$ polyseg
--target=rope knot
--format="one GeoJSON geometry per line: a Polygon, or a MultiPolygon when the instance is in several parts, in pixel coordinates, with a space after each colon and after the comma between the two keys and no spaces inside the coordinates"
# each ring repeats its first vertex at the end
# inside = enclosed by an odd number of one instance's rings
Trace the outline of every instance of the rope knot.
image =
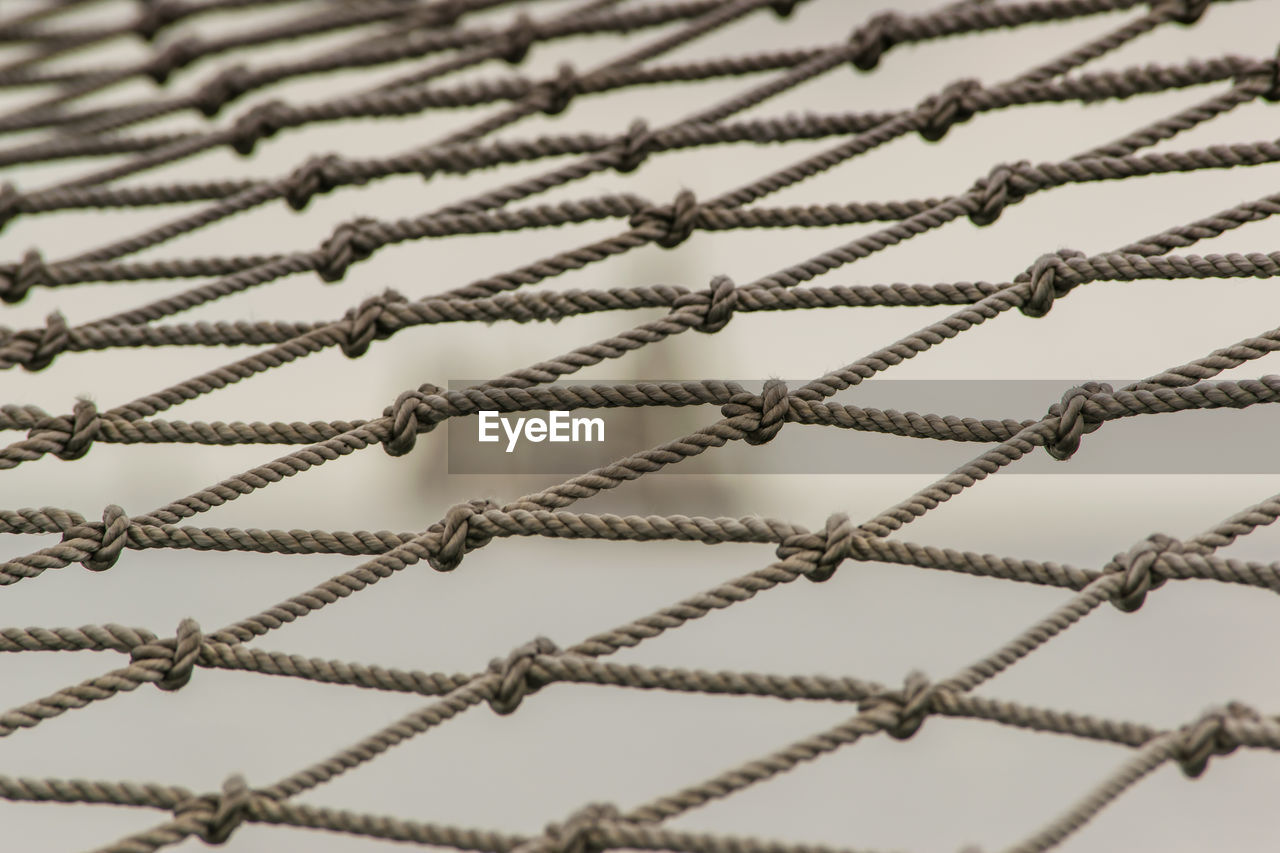
{"type": "Polygon", "coordinates": [[[1135,612],[1142,606],[1149,591],[1159,588],[1165,582],[1166,576],[1155,566],[1165,552],[1179,553],[1185,550],[1179,540],[1161,533],[1155,533],[1135,545],[1125,554],[1117,555],[1115,561],[1123,575],[1121,584],[1112,600],[1113,605],[1124,612],[1135,612]]]}
{"type": "Polygon", "coordinates": [[[652,149],[653,143],[653,137],[646,122],[642,119],[637,119],[630,125],[620,141],[618,162],[614,169],[621,173],[630,173],[635,171],[647,158],[652,149]]]}
{"type": "Polygon", "coordinates": [[[1113,390],[1109,384],[1088,382],[1067,390],[1064,394],[1059,404],[1050,408],[1049,415],[1058,417],[1058,423],[1055,435],[1045,446],[1047,452],[1056,460],[1065,461],[1071,458],[1079,448],[1082,436],[1097,429],[1101,423],[1086,420],[1083,409],[1090,397],[1095,394],[1111,394],[1113,390]]]}
{"type": "Polygon", "coordinates": [[[848,515],[843,513],[835,513],[827,519],[824,531],[817,533],[800,533],[784,537],[776,549],[776,556],[781,561],[802,553],[807,553],[813,566],[802,573],[812,582],[824,582],[833,576],[840,563],[854,554],[854,539],[855,529],[848,515]]]}
{"type": "Polygon", "coordinates": [[[674,248],[689,238],[695,229],[699,206],[695,195],[687,189],[682,189],[671,205],[651,207],[638,211],[630,217],[631,228],[639,229],[649,227],[656,229],[661,228],[664,233],[654,238],[657,244],[665,248],[674,248]]]}
{"type": "Polygon", "coordinates": [[[1170,10],[1173,20],[1184,25],[1190,25],[1195,23],[1199,20],[1210,5],[1211,0],[1163,0],[1157,0],[1153,5],[1153,12],[1165,6],[1170,10]]]}
{"type": "Polygon", "coordinates": [[[714,277],[708,290],[683,294],[673,302],[673,311],[679,311],[694,305],[702,309],[696,330],[707,333],[714,333],[723,329],[732,318],[737,306],[738,299],[736,286],[730,277],[721,275],[714,277]]]}
{"type": "Polygon", "coordinates": [[[512,65],[517,65],[525,59],[530,48],[537,39],[539,34],[535,23],[528,14],[520,13],[507,28],[502,40],[504,44],[500,57],[512,65]]]}
{"type": "Polygon", "coordinates": [[[926,99],[918,106],[916,114],[919,126],[918,131],[923,138],[932,142],[940,141],[955,124],[966,122],[973,117],[976,111],[972,95],[982,88],[981,83],[973,79],[963,79],[949,85],[939,93],[926,99]]]}
{"type": "Polygon", "coordinates": [[[60,459],[71,461],[83,457],[90,449],[99,432],[101,424],[101,417],[95,404],[87,398],[79,398],[73,407],[73,412],[70,422],[70,429],[63,444],[63,449],[56,454],[60,459]]]}
{"type": "Polygon", "coordinates": [[[815,582],[823,582],[831,578],[840,564],[853,554],[852,543],[855,527],[846,513],[835,513],[827,519],[824,531],[824,547],[816,562],[815,568],[805,574],[808,579],[815,582]]]}
{"type": "Polygon", "coordinates": [[[15,185],[9,182],[2,182],[0,186],[0,231],[21,211],[22,195],[15,185]]]}
{"type": "Polygon", "coordinates": [[[145,73],[160,85],[165,84],[173,72],[184,68],[203,55],[206,49],[204,43],[195,37],[186,37],[171,43],[153,57],[147,65],[145,73]]]}
{"type": "Polygon", "coordinates": [[[146,41],[151,42],[159,32],[171,24],[180,20],[188,14],[186,4],[177,0],[142,0],[143,8],[133,26],[133,30],[146,41]]]}
{"type": "Polygon", "coordinates": [[[892,737],[899,740],[909,739],[918,731],[929,713],[934,691],[928,680],[921,672],[916,671],[909,674],[900,690],[884,691],[861,701],[858,705],[859,713],[874,714],[875,722],[892,737]]]}
{"type": "Polygon", "coordinates": [[[1256,711],[1240,702],[1232,702],[1223,707],[1212,709],[1191,725],[1183,728],[1178,739],[1175,755],[1184,774],[1191,778],[1197,778],[1203,773],[1212,757],[1230,754],[1240,745],[1230,732],[1228,724],[1233,721],[1257,721],[1262,718],[1256,711]]]}
{"type": "Polygon", "coordinates": [[[51,417],[42,420],[27,433],[28,440],[40,440],[51,444],[55,447],[48,451],[65,461],[72,461],[83,457],[90,449],[99,432],[101,419],[94,402],[81,397],[76,403],[71,416],[51,417]]]}
{"type": "Polygon", "coordinates": [[[342,160],[337,155],[330,154],[310,158],[285,179],[284,197],[289,206],[296,211],[301,211],[306,208],[313,196],[330,192],[341,184],[341,177],[336,171],[342,160]]]}
{"type": "MultiPolygon", "coordinates": [[[[4,272],[0,272],[0,300],[11,304],[21,302],[33,287],[49,284],[50,278],[42,254],[37,250],[33,249],[26,252],[20,262],[4,272]]],[[[0,211],[0,217],[5,215],[0,211]]]]}
{"type": "Polygon", "coordinates": [[[286,104],[277,100],[257,105],[235,120],[231,128],[231,146],[238,153],[244,156],[250,155],[259,141],[272,137],[280,130],[288,125],[291,118],[292,109],[286,104]]]}
{"type": "Polygon", "coordinates": [[[547,825],[542,836],[531,839],[513,849],[510,853],[596,853],[604,848],[592,837],[602,821],[620,821],[622,817],[617,808],[609,804],[593,803],[580,808],[562,823],[554,823],[547,825]]]}
{"type": "Polygon", "coordinates": [[[384,339],[390,335],[394,328],[389,321],[393,316],[391,309],[392,304],[407,304],[407,298],[395,290],[389,290],[364,300],[358,307],[345,314],[345,339],[340,342],[341,351],[349,358],[356,358],[365,354],[373,340],[384,339]]]}
{"type": "Polygon", "coordinates": [[[363,217],[339,224],[320,248],[316,271],[324,281],[332,283],[342,280],[350,264],[367,259],[386,242],[377,231],[381,224],[376,219],[363,217]]]}
{"type": "Polygon", "coordinates": [[[884,52],[897,44],[900,27],[898,14],[890,12],[874,16],[850,35],[851,63],[860,70],[869,71],[877,66],[884,52]]]}
{"type": "Polygon", "coordinates": [[[102,522],[92,522],[76,526],[64,532],[62,536],[63,543],[69,539],[84,537],[98,540],[99,544],[95,551],[80,564],[89,570],[97,573],[112,568],[127,545],[131,521],[122,508],[117,505],[109,505],[103,510],[102,522]]]}
{"type": "Polygon", "coordinates": [[[559,115],[565,111],[575,96],[581,93],[581,82],[573,66],[567,63],[561,63],[556,76],[536,85],[530,93],[529,98],[531,104],[547,115],[559,115]]]}
{"type": "Polygon", "coordinates": [[[1020,202],[1025,196],[1009,184],[1017,175],[1017,171],[1028,164],[1027,160],[1011,164],[1001,164],[994,167],[986,178],[979,180],[975,187],[978,197],[977,201],[978,209],[969,214],[969,218],[975,225],[982,226],[990,225],[997,221],[1006,205],[1020,202]]]}
{"type": "Polygon", "coordinates": [[[699,330],[706,333],[714,333],[723,329],[732,318],[737,306],[737,291],[734,283],[729,277],[721,275],[714,278],[708,292],[709,299],[705,316],[699,330]]]}
{"type": "MultiPolygon", "coordinates": [[[[1261,95],[1266,100],[1272,102],[1280,102],[1280,50],[1278,50],[1276,56],[1272,61],[1271,65],[1270,88],[1261,95]]],[[[0,188],[0,228],[6,220],[3,204],[3,190],[0,188]]]]}
{"type": "Polygon", "coordinates": [[[227,103],[252,89],[255,83],[254,73],[243,64],[224,69],[207,81],[191,96],[192,104],[207,117],[215,117],[227,103]]]}
{"type": "Polygon", "coordinates": [[[205,844],[220,845],[226,842],[246,818],[253,794],[243,777],[237,774],[226,779],[220,794],[208,794],[186,800],[176,805],[172,811],[176,819],[191,815],[201,821],[203,827],[195,833],[205,844]]]}
{"type": "Polygon", "coordinates": [[[384,409],[383,416],[392,419],[391,434],[383,443],[384,449],[391,456],[403,456],[412,451],[415,445],[417,435],[421,432],[429,432],[435,428],[439,421],[429,416],[425,421],[419,418],[418,411],[424,397],[440,394],[442,389],[434,385],[426,384],[413,391],[407,391],[399,395],[393,405],[384,409]]]}
{"type": "Polygon", "coordinates": [[[1064,262],[1068,259],[1084,257],[1083,253],[1075,250],[1063,249],[1057,252],[1043,255],[1037,260],[1030,271],[1030,288],[1028,296],[1019,309],[1024,315],[1036,318],[1045,316],[1051,308],[1055,299],[1065,295],[1078,284],[1078,278],[1070,266],[1064,262]]]}
{"type": "Polygon", "coordinates": [[[490,707],[501,716],[515,712],[525,696],[537,690],[543,684],[529,675],[535,658],[540,655],[557,655],[560,651],[556,644],[546,637],[540,637],[516,648],[504,659],[495,659],[490,663],[489,671],[499,676],[498,684],[489,700],[490,707]]]}
{"type": "Polygon", "coordinates": [[[25,340],[35,346],[21,362],[24,369],[33,372],[39,371],[49,366],[56,357],[68,348],[71,339],[65,318],[58,310],[46,316],[46,326],[42,329],[21,331],[13,335],[13,341],[25,340]]]}
{"type": "Polygon", "coordinates": [[[166,691],[176,691],[189,683],[204,642],[203,635],[197,621],[187,618],[180,622],[175,637],[136,646],[131,653],[131,661],[135,663],[152,660],[166,664],[166,670],[156,683],[159,688],[166,691]]]}
{"type": "Polygon", "coordinates": [[[440,542],[434,554],[428,557],[428,564],[437,571],[446,572],[456,569],[466,553],[487,544],[491,537],[471,532],[470,521],[473,516],[499,507],[489,500],[474,500],[456,505],[447,512],[440,528],[440,542]]]}
{"type": "Polygon", "coordinates": [[[752,399],[758,402],[759,425],[753,430],[748,430],[745,439],[750,445],[762,445],[768,443],[780,432],[789,411],[789,392],[785,383],[777,378],[766,381],[761,397],[752,399]]]}

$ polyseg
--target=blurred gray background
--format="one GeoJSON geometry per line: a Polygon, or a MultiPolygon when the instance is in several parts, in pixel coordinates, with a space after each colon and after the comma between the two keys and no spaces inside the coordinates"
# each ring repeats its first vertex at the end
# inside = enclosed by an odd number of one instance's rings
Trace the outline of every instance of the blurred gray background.
{"type": "MultiPolygon", "coordinates": [[[[848,718],[853,707],[557,685],[535,694],[510,718],[478,708],[299,798],[304,803],[530,834],[593,800],[631,808],[848,718]]],[[[475,671],[540,633],[565,646],[770,562],[771,547],[497,540],[445,576],[422,565],[261,639],[263,649],[427,671],[475,671]]],[[[1009,845],[1047,822],[1128,757],[1124,749],[978,723],[934,718],[908,743],[879,736],[672,821],[673,827],[918,853],[1009,845]]],[[[940,679],[989,652],[1066,599],[1066,592],[878,564],[846,563],[829,583],[785,586],[615,656],[644,664],[864,677],[895,685],[913,668],[940,679]]],[[[231,772],[266,786],[426,703],[423,698],[202,669],[184,690],[168,695],[147,686],[0,741],[0,774],[154,781],[214,791],[231,772]]],[[[1135,615],[1105,607],[978,692],[1050,707],[1174,727],[1229,699],[1280,712],[1278,603],[1264,591],[1193,582],[1164,587],[1135,615]]],[[[1036,321],[1013,312],[890,371],[893,380],[1108,378],[1151,375],[1275,326],[1280,300],[1275,281],[1091,283],[1036,321]]],[[[1094,567],[1156,530],[1185,538],[1280,490],[1276,475],[995,476],[901,531],[909,541],[1094,567]]],[[[1066,247],[1097,253],[1277,190],[1280,165],[1064,187],[1032,197],[983,230],[962,220],[823,277],[821,284],[1009,280],[1045,252],[1066,247]]],[[[407,387],[501,374],[628,328],[661,312],[593,314],[552,324],[438,325],[406,330],[353,361],[332,349],[171,410],[181,420],[304,420],[374,418],[407,387]]],[[[47,627],[118,622],[169,635],[186,615],[213,631],[358,563],[348,557],[128,551],[112,571],[93,575],[74,565],[0,592],[0,625],[47,627]]],[[[960,192],[1001,161],[1065,159],[1210,96],[1204,87],[1114,103],[1023,107],[979,116],[933,146],[912,134],[765,201],[769,204],[906,199],[960,192]]],[[[410,531],[424,528],[467,497],[508,500],[563,479],[449,474],[441,429],[399,460],[371,448],[193,519],[200,526],[410,531]]],[[[946,307],[740,314],[718,335],[686,334],[577,375],[599,380],[815,377],[947,315],[946,307]]],[[[1275,850],[1280,757],[1239,751],[1193,782],[1165,766],[1061,847],[1065,850],[1275,850]]],[[[301,275],[201,308],[194,319],[328,320],[391,285],[414,299],[622,230],[612,221],[560,229],[423,241],[386,248],[334,285],[301,275]]],[[[1128,12],[896,47],[870,75],[843,66],[745,115],[906,108],[961,76],[996,84],[1143,13],[1128,12]]],[[[696,476],[646,478],[580,505],[582,511],[777,517],[817,527],[835,510],[863,521],[933,480],[933,475],[739,475],[727,450],[696,476]]],[[[95,519],[112,502],[137,515],[287,451],[272,447],[98,446],[74,464],[49,458],[0,474],[0,506],[64,506],[95,519]]],[[[548,167],[538,163],[428,181],[408,175],[315,198],[303,216],[276,202],[153,250],[153,258],[256,253],[315,247],[344,219],[412,216],[548,167]]],[[[700,233],[673,252],[650,246],[537,286],[595,288],[661,283],[701,288],[717,273],[744,283],[876,229],[872,227],[700,233]]],[[[246,159],[222,149],[135,178],[136,182],[284,175],[312,153],[386,154],[428,144],[499,107],[285,130],[246,159]]],[[[246,352],[174,348],[65,355],[42,373],[5,372],[0,399],[63,413],[84,393],[106,409],[241,356],[246,352]]],[[[635,175],[602,174],[542,197],[552,201],[627,190],[666,204],[682,186],[708,198],[836,143],[832,140],[777,146],[722,146],[652,157],[635,175]]],[[[1089,70],[1230,54],[1273,56],[1280,14],[1274,0],[1214,4],[1197,27],[1166,26],[1089,66],[1089,70]]],[[[659,126],[750,87],[755,78],[647,88],[579,99],[559,118],[531,117],[499,134],[516,140],[546,132],[620,132],[638,115],[659,126]]],[[[762,10],[658,62],[838,42],[885,2],[808,0],[785,22],[762,10]]],[[[164,820],[155,810],[0,804],[0,849],[37,853],[88,849],[164,820]]],[[[22,216],[0,235],[0,259],[16,261],[29,246],[62,258],[171,218],[171,209],[22,216]]],[[[0,313],[4,326],[35,327],[56,306],[74,323],[95,319],[183,286],[160,282],[38,290],[0,313]]],[[[121,664],[118,655],[13,654],[0,658],[0,704],[7,709],[121,664]]],[[[1157,147],[1157,151],[1276,138],[1280,107],[1259,101],[1157,147]]],[[[391,850],[387,843],[245,824],[226,850],[391,850]]],[[[653,33],[538,44],[518,73],[549,74],[565,59],[587,70],[653,33]]],[[[403,74],[402,65],[300,79],[254,95],[227,115],[273,97],[307,103],[403,74]]],[[[346,32],[200,63],[176,75],[171,86],[188,92],[222,64],[305,56],[354,38],[346,32]]],[[[637,450],[719,417],[710,410],[647,413],[637,450]]],[[[1274,249],[1280,221],[1245,226],[1194,248],[1199,253],[1274,249]]],[[[202,32],[235,31],[299,15],[299,5],[197,19],[202,32]]],[[[6,170],[3,178],[34,189],[95,166],[73,162],[6,170]]],[[[146,45],[123,38],[60,64],[117,63],[146,56],[146,45]]],[[[1280,531],[1262,529],[1223,552],[1232,557],[1273,560],[1280,531]]],[[[132,3],[89,5],[76,20],[114,20],[133,13],[132,3]]],[[[150,97],[154,84],[134,81],[96,99],[103,104],[150,97]]],[[[25,554],[57,539],[8,536],[3,554],[25,554]]],[[[1275,372],[1274,356],[1227,373],[1224,379],[1275,372]]],[[[183,114],[146,129],[201,127],[202,117],[183,114]]],[[[953,411],[956,415],[1035,417],[1058,393],[1030,412],[953,411]]],[[[495,61],[470,73],[501,78],[514,72],[495,61]]],[[[938,0],[895,3],[904,14],[931,10],[938,0]]],[[[569,4],[546,0],[529,11],[550,16],[569,4]]],[[[511,18],[511,8],[473,18],[486,24],[511,18]]],[[[1232,441],[1228,419],[1205,440],[1232,441]]],[[[6,109],[36,95],[5,91],[6,109]]],[[[874,437],[843,433],[851,449],[874,437]]]]}

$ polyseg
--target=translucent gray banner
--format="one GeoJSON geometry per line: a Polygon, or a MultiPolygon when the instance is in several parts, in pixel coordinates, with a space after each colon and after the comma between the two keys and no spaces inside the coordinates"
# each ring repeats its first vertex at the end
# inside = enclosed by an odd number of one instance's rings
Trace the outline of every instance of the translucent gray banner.
{"type": "MultiPolygon", "coordinates": [[[[448,420],[448,465],[450,474],[551,474],[573,476],[700,430],[721,418],[718,406],[583,409],[557,414],[540,411],[460,417],[448,420]]],[[[1079,451],[1068,461],[1056,461],[1042,448],[1007,467],[1004,472],[1028,474],[1280,474],[1280,407],[1259,405],[1244,409],[1199,410],[1124,418],[1110,422],[1083,438],[1079,451]]],[[[659,470],[659,474],[945,474],[983,454],[993,443],[923,439],[858,430],[788,423],[768,445],[752,446],[738,440],[659,470]]],[[[989,420],[1037,420],[1080,380],[873,380],[839,394],[832,401],[868,408],[989,420]]],[[[559,385],[637,384],[632,380],[563,381],[559,385]]],[[[733,380],[748,392],[760,394],[764,380],[733,380]]],[[[450,382],[449,390],[458,391],[482,383],[478,380],[450,382]]],[[[805,384],[805,380],[787,381],[792,390],[805,384]]],[[[1127,380],[1108,380],[1113,387],[1121,388],[1127,380]]],[[[674,380],[652,380],[659,386],[674,380]]]]}

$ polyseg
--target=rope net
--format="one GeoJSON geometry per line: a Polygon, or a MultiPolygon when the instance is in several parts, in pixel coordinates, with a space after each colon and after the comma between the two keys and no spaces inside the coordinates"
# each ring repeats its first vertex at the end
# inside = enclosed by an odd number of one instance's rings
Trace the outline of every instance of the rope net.
{"type": "Polygon", "coordinates": [[[55,310],[41,327],[0,330],[0,367],[36,372],[84,353],[120,348],[238,347],[250,354],[106,410],[83,398],[62,415],[17,402],[0,406],[0,430],[27,432],[0,449],[0,468],[85,457],[96,444],[294,445],[297,449],[140,515],[109,504],[98,520],[61,508],[0,510],[0,533],[61,536],[55,544],[0,562],[0,586],[39,584],[44,574],[78,563],[93,572],[113,571],[128,550],[183,549],[360,557],[346,572],[214,631],[185,618],[173,634],[114,624],[0,629],[0,652],[107,650],[124,656],[124,665],[0,713],[0,736],[14,736],[146,684],[179,691],[204,667],[430,697],[427,705],[272,784],[255,787],[233,774],[220,792],[201,794],[176,785],[0,776],[0,795],[9,801],[111,804],[166,811],[151,828],[97,848],[118,853],[158,850],[194,838],[220,845],[246,821],[489,853],[578,853],[626,848],[704,853],[815,853],[836,848],[673,829],[670,820],[872,736],[909,739],[933,716],[961,718],[1123,746],[1129,757],[1063,813],[1008,849],[1022,853],[1052,849],[1161,764],[1175,763],[1192,778],[1235,749],[1280,749],[1280,720],[1233,701],[1170,729],[980,696],[977,689],[1106,603],[1131,613],[1168,580],[1198,579],[1280,590],[1280,564],[1227,559],[1216,552],[1280,516],[1280,496],[1246,508],[1193,539],[1152,534],[1097,569],[934,547],[895,538],[901,528],[1039,449],[1062,461],[1110,420],[1196,409],[1241,408],[1280,400],[1280,377],[1211,381],[1280,347],[1276,328],[1120,388],[1096,381],[1070,387],[1042,418],[991,420],[884,410],[831,401],[832,397],[1006,313],[1042,318],[1078,287],[1097,281],[1277,277],[1280,253],[1192,254],[1194,244],[1280,213],[1280,194],[1260,197],[1095,255],[1063,249],[1042,255],[1010,281],[818,286],[816,278],[961,218],[988,227],[1029,196],[1064,185],[1277,163],[1280,147],[1273,140],[1179,150],[1160,145],[1249,103],[1280,100],[1280,67],[1273,57],[1222,56],[1093,73],[1082,66],[1156,30],[1195,26],[1225,1],[1054,0],[953,2],[923,14],[869,14],[858,4],[834,4],[830,15],[849,36],[829,45],[678,62],[662,55],[753,15],[787,19],[802,0],[596,0],[558,6],[532,0],[377,0],[356,4],[263,0],[119,0],[109,23],[73,19],[91,0],[49,0],[4,6],[0,38],[21,52],[0,70],[0,86],[36,95],[0,118],[0,161],[17,179],[0,187],[0,223],[66,211],[170,207],[159,223],[91,251],[50,259],[36,247],[0,268],[0,299],[16,304],[43,290],[89,283],[196,279],[184,288],[89,322],[72,323],[55,310]],[[556,683],[848,703],[846,721],[628,810],[593,802],[528,836],[301,804],[297,797],[478,705],[511,715],[531,693],[556,683]],[[468,553],[507,537],[760,544],[777,548],[774,562],[563,649],[540,636],[472,674],[427,673],[265,651],[255,641],[424,561],[440,573],[457,570],[468,553]],[[852,678],[696,670],[615,663],[608,656],[794,581],[825,582],[847,561],[888,563],[1054,587],[1069,593],[1064,603],[993,652],[939,681],[912,672],[898,687],[852,678]],[[701,429],[511,501],[465,500],[419,532],[239,529],[191,526],[200,514],[370,447],[401,457],[441,423],[479,413],[718,405],[721,417],[701,429]],[[735,441],[761,446],[795,423],[985,446],[971,461],[866,521],[837,512],[817,531],[782,519],[579,513],[573,504],[735,441]],[[646,308],[659,318],[463,390],[411,387],[370,419],[282,423],[167,420],[167,410],[333,347],[352,360],[411,327],[451,323],[519,324],[646,308]],[[954,125],[1022,105],[1134,99],[1206,86],[1206,99],[1067,160],[1001,163],[957,195],[898,201],[769,206],[768,197],[913,133],[942,144],[954,125]],[[953,314],[796,388],[774,378],[757,395],[730,381],[556,385],[562,378],[690,331],[715,335],[743,313],[872,307],[948,307],[953,314]],[[334,283],[385,248],[410,241],[617,220],[617,233],[501,273],[416,298],[388,289],[327,322],[173,321],[175,315],[303,273],[334,283]],[[883,55],[902,45],[1103,16],[1102,33],[999,84],[961,78],[919,103],[894,110],[739,118],[739,114],[827,73],[874,73],[883,55]],[[352,218],[309,251],[155,259],[133,256],[257,207],[282,203],[303,213],[314,198],[399,175],[462,176],[519,163],[529,175],[409,219],[352,218]],[[553,290],[535,285],[651,244],[672,249],[702,231],[873,225],[867,234],[744,284],[718,275],[704,289],[664,286],[553,290]],[[321,156],[265,178],[119,184],[221,147],[249,156],[262,141],[302,126],[496,104],[463,130],[388,157],[321,156]],[[770,144],[784,166],[711,199],[684,189],[668,202],[621,192],[538,204],[538,196],[602,172],[633,173],[660,154],[741,143],[770,144]],[[610,132],[496,137],[524,117],[561,114],[576,100],[635,87],[722,79],[741,80],[730,96],[666,126],[622,121],[610,132]],[[404,72],[363,91],[305,101],[271,100],[244,110],[240,99],[296,77],[393,64],[404,72]],[[592,34],[626,36],[617,58],[586,71],[566,64],[549,77],[518,73],[528,53],[546,43],[592,34]],[[286,62],[207,65],[222,53],[319,36],[347,39],[286,62]],[[146,59],[113,67],[75,65],[78,52],[130,35],[154,43],[146,59]],[[272,22],[217,35],[201,34],[205,15],[278,6],[272,22]],[[160,87],[153,96],[89,108],[82,100],[147,77],[160,87]],[[22,170],[66,159],[89,165],[72,177],[38,188],[22,170]],[[210,119],[205,129],[147,133],[145,123],[193,111],[210,119]],[[495,59],[514,66],[502,77],[450,78],[495,59]],[[809,156],[786,160],[784,143],[820,145],[809,156]]]}

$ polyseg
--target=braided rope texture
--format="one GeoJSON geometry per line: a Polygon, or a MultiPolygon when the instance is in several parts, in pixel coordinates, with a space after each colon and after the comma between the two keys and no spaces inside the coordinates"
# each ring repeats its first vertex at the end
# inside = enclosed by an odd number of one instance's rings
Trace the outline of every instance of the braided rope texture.
{"type": "Polygon", "coordinates": [[[1102,566],[1086,567],[917,544],[895,536],[900,529],[1039,449],[1065,464],[1113,419],[1280,403],[1280,377],[1214,379],[1280,349],[1280,328],[1260,332],[1122,387],[1096,380],[1068,386],[1040,418],[999,420],[875,409],[832,398],[1007,312],[1051,324],[1054,306],[1093,283],[1280,277],[1280,252],[1194,253],[1195,245],[1280,213],[1280,194],[1262,195],[1102,252],[1041,246],[1006,281],[838,285],[812,281],[958,220],[986,230],[1031,197],[1069,185],[1263,168],[1280,161],[1280,139],[1185,148],[1178,137],[1242,108],[1275,111],[1280,92],[1277,55],[1216,55],[1100,71],[1090,63],[1149,35],[1193,29],[1225,7],[1249,7],[1262,25],[1277,19],[1265,0],[958,0],[920,14],[827,3],[840,35],[829,44],[685,60],[678,49],[748,21],[785,22],[821,0],[615,0],[554,4],[531,0],[38,0],[0,7],[0,40],[18,51],[0,70],[0,88],[27,94],[24,104],[0,115],[0,226],[72,212],[156,210],[124,239],[61,256],[47,243],[0,258],[0,300],[14,307],[53,294],[71,311],[76,287],[160,280],[138,306],[75,322],[58,309],[33,328],[0,327],[0,370],[36,374],[112,349],[243,348],[251,354],[109,408],[83,396],[56,413],[17,399],[0,405],[0,430],[21,433],[0,447],[0,470],[83,460],[101,444],[291,445],[289,452],[141,514],[113,503],[88,516],[67,508],[0,508],[0,533],[57,538],[0,562],[0,600],[74,564],[95,573],[127,573],[130,550],[169,549],[357,557],[361,562],[295,596],[213,631],[188,617],[161,631],[115,624],[0,628],[0,652],[96,651],[122,655],[123,665],[0,712],[1,739],[146,685],[189,695],[201,669],[220,669],[428,697],[428,704],[271,785],[252,785],[232,767],[219,791],[123,781],[0,776],[0,798],[16,803],[111,804],[165,812],[153,826],[95,848],[112,853],[147,853],[193,840],[232,848],[247,822],[489,853],[591,853],[618,848],[713,853],[833,853],[858,849],[681,830],[671,821],[869,737],[909,740],[933,717],[961,718],[1124,747],[1128,758],[1070,807],[1007,849],[1027,853],[1057,847],[1138,782],[1167,763],[1198,779],[1218,758],[1243,749],[1280,749],[1280,716],[1217,696],[1202,715],[1166,728],[981,696],[977,689],[1107,603],[1131,615],[1170,581],[1198,579],[1280,592],[1280,564],[1228,558],[1217,552],[1280,517],[1280,495],[1251,505],[1194,538],[1146,532],[1102,566]],[[505,718],[549,685],[564,684],[845,703],[853,714],[839,724],[629,809],[591,801],[529,836],[304,804],[300,796],[480,704],[505,718]],[[465,574],[468,554],[510,537],[770,546],[774,562],[564,648],[541,635],[464,674],[408,670],[267,651],[256,640],[418,565],[465,574]],[[1051,612],[984,657],[939,681],[911,671],[895,686],[847,676],[789,675],[637,665],[608,657],[793,581],[827,582],[849,561],[911,567],[1059,588],[1066,596],[1051,612]],[[431,525],[409,532],[201,527],[195,516],[375,445],[394,458],[412,454],[441,423],[493,412],[717,406],[707,426],[524,496],[460,500],[431,525]],[[583,513],[575,504],[734,442],[763,447],[799,424],[985,446],[971,461],[865,521],[836,511],[816,530],[779,518],[583,513]],[[356,362],[385,341],[422,325],[540,323],[605,312],[646,312],[633,328],[461,390],[420,383],[361,418],[304,422],[182,421],[162,417],[167,411],[328,349],[356,362]],[[910,135],[943,146],[955,128],[1016,107],[1143,100],[1195,89],[1191,104],[1061,160],[1002,162],[934,197],[772,205],[767,197],[809,181],[845,195],[832,170],[910,135]],[[931,324],[796,388],[771,378],[757,394],[727,380],[557,385],[557,380],[693,331],[713,338],[747,313],[874,308],[931,309],[931,324]],[[611,235],[466,283],[433,269],[431,293],[411,296],[411,275],[326,320],[173,322],[174,316],[299,275],[339,286],[354,268],[403,244],[578,225],[611,235]],[[773,115],[754,109],[817,78],[882,74],[892,52],[955,38],[1089,22],[1088,35],[1001,82],[961,77],[916,102],[879,110],[773,115]],[[310,247],[268,253],[163,257],[149,251],[269,204],[309,216],[318,199],[408,174],[427,185],[515,165],[524,177],[400,219],[366,214],[339,222],[310,247]],[[698,286],[654,284],[555,290],[553,280],[647,246],[675,250],[707,230],[851,228],[861,235],[747,282],[721,274],[698,286]],[[161,182],[147,175],[217,151],[248,157],[290,134],[355,120],[384,122],[465,110],[463,129],[386,156],[325,153],[255,177],[161,182]],[[685,188],[663,199],[630,192],[572,196],[574,182],[611,172],[629,178],[666,153],[745,144],[768,146],[782,165],[719,195],[685,188]],[[698,84],[718,80],[730,94],[664,126],[622,115],[601,132],[522,134],[514,125],[632,88],[698,84]],[[527,58],[558,41],[612,37],[619,52],[597,67],[565,63],[536,74],[527,58]],[[390,72],[371,87],[320,87],[321,97],[274,97],[273,86],[373,68],[390,72]],[[140,42],[144,59],[77,65],[81,53],[122,38],[140,42]],[[287,60],[251,58],[277,42],[299,47],[287,60]],[[253,26],[205,26],[268,10],[253,26]],[[184,115],[196,121],[159,131],[151,123],[184,115]],[[83,19],[77,13],[99,5],[119,14],[83,19]],[[68,177],[50,182],[41,167],[62,167],[68,177]],[[785,144],[803,142],[809,155],[787,156],[785,144]]]}

